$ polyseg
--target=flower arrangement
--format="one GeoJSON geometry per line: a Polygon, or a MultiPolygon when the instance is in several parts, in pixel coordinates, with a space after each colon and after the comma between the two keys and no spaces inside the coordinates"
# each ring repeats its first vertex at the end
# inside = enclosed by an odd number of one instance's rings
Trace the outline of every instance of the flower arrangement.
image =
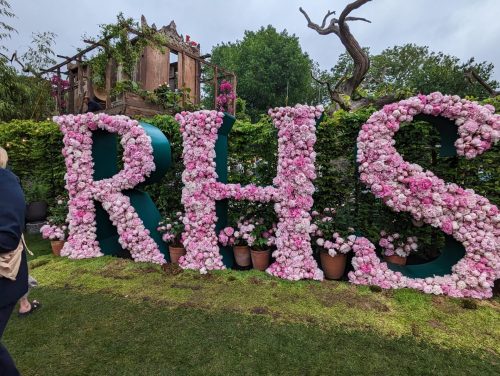
{"type": "Polygon", "coordinates": [[[312,235],[312,239],[316,247],[319,251],[326,252],[333,257],[339,253],[346,254],[351,251],[356,237],[354,234],[354,229],[341,221],[337,215],[337,209],[333,208],[326,208],[321,211],[314,210],[312,213],[313,220],[312,235]]]}
{"type": "Polygon", "coordinates": [[[64,144],[63,153],[67,169],[66,178],[66,188],[69,193],[69,236],[60,255],[76,259],[102,256],[96,234],[96,225],[94,199],[100,202],[109,215],[110,219],[117,229],[120,244],[129,251],[134,260],[143,262],[164,263],[165,259],[132,205],[129,198],[122,193],[123,190],[132,189],[138,184],[144,182],[155,168],[151,139],[137,121],[124,116],[111,116],[103,113],[97,114],[88,113],[77,115],[69,115],[54,117],[64,135],[64,144]],[[101,129],[121,136],[124,168],[113,177],[97,181],[93,180],[94,166],[92,158],[92,132],[101,129]]]}
{"type": "Polygon", "coordinates": [[[182,212],[175,212],[161,221],[157,229],[162,233],[162,238],[165,242],[170,244],[175,247],[182,247],[182,235],[184,231],[184,227],[183,218],[182,212]]]}
{"type": "Polygon", "coordinates": [[[266,226],[263,219],[255,220],[257,221],[245,220],[242,218],[238,222],[236,228],[231,227],[227,227],[221,230],[218,237],[220,243],[224,246],[239,246],[246,245],[260,249],[270,248],[275,245],[275,237],[276,225],[274,224],[270,227],[266,226]]]}
{"type": "Polygon", "coordinates": [[[394,134],[398,131],[401,122],[411,122],[414,116],[421,113],[437,116],[442,116],[454,121],[458,128],[459,137],[455,143],[458,154],[470,159],[486,151],[500,139],[500,115],[494,114],[494,108],[489,105],[482,106],[474,102],[454,96],[433,93],[428,95],[420,95],[386,106],[371,116],[359,133],[357,158],[361,181],[369,187],[375,196],[381,198],[388,207],[397,212],[408,212],[417,221],[422,221],[452,236],[464,245],[467,254],[452,268],[451,274],[424,278],[410,278],[391,270],[375,255],[375,247],[366,239],[357,238],[354,245],[353,272],[348,276],[353,283],[378,285],[384,288],[399,288],[406,287],[418,289],[428,293],[445,294],[457,297],[491,298],[494,281],[500,277],[500,239],[498,230],[500,215],[497,207],[475,192],[444,181],[418,165],[404,161],[394,146],[394,134]]]}
{"type": "Polygon", "coordinates": [[[43,225],[40,230],[41,233],[43,238],[46,239],[54,241],[56,240],[63,241],[66,239],[67,233],[67,226],[59,226],[52,224],[48,223],[50,224],[43,225]]]}
{"type": "Polygon", "coordinates": [[[215,233],[215,201],[225,199],[245,200],[275,203],[274,208],[279,220],[276,232],[276,250],[273,254],[276,260],[266,271],[272,275],[292,280],[305,279],[322,279],[323,275],[313,258],[310,237],[311,218],[309,212],[313,202],[312,195],[314,188],[312,181],[316,176],[314,167],[315,155],[313,147],[316,141],[315,126],[324,109],[320,106],[316,107],[298,105],[294,107],[277,108],[269,112],[278,131],[278,172],[273,186],[259,187],[252,185],[242,187],[238,184],[226,184],[218,182],[215,170],[215,145],[218,131],[223,121],[224,113],[215,111],[182,112],[176,115],[176,120],[180,123],[184,148],[183,154],[185,169],[183,173],[183,181],[184,185],[182,199],[186,213],[184,223],[186,227],[184,242],[187,253],[180,261],[181,267],[198,270],[203,274],[209,270],[224,268],[217,244],[218,239],[215,233]]]}
{"type": "Polygon", "coordinates": [[[56,197],[54,204],[50,208],[50,214],[45,225],[40,228],[43,239],[64,241],[67,238],[69,229],[68,227],[67,220],[68,208],[67,204],[68,196],[63,195],[56,197]]]}
{"type": "Polygon", "coordinates": [[[380,231],[380,237],[379,244],[382,249],[382,254],[386,256],[391,256],[396,255],[402,257],[407,257],[412,252],[416,252],[418,249],[418,239],[414,236],[410,236],[406,238],[406,241],[403,241],[403,237],[401,237],[399,233],[387,234],[387,231],[380,231]]]}
{"type": "Polygon", "coordinates": [[[231,104],[237,99],[232,86],[231,83],[223,79],[219,88],[219,94],[216,99],[216,105],[217,111],[228,112],[230,103],[231,104]]]}

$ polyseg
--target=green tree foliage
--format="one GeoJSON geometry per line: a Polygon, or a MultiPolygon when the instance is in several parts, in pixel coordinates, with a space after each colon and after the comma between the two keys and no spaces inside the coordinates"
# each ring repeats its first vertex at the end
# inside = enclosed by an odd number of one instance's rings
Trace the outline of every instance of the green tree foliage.
{"type": "MultiPolygon", "coordinates": [[[[7,19],[15,17],[15,14],[11,10],[11,6],[9,2],[5,0],[0,0],[0,40],[12,37],[11,36],[11,33],[17,31],[8,23],[7,19]]],[[[0,45],[0,50],[6,50],[5,46],[0,45]]]]}
{"type": "MultiPolygon", "coordinates": [[[[272,26],[261,27],[258,31],[245,31],[244,38],[234,43],[223,43],[216,46],[212,49],[212,62],[228,70],[235,72],[238,78],[237,94],[246,101],[248,113],[255,119],[258,115],[264,113],[271,107],[308,102],[311,98],[312,94],[310,74],[312,63],[307,54],[303,52],[295,35],[289,35],[286,30],[279,32],[272,26]]],[[[212,107],[213,99],[213,93],[209,91],[207,107],[212,107]]]]}
{"type": "MultiPolygon", "coordinates": [[[[27,51],[20,56],[8,52],[4,46],[0,46],[0,61],[0,121],[8,121],[14,119],[26,119],[41,120],[50,115],[54,107],[54,102],[50,95],[50,83],[45,79],[32,73],[37,72],[55,62],[53,58],[54,54],[52,47],[54,42],[55,34],[50,32],[42,32],[32,34],[32,41],[27,51]],[[22,69],[21,73],[14,67],[12,63],[18,63],[22,69]]],[[[12,37],[11,33],[16,31],[6,20],[15,16],[11,9],[9,2],[5,0],[0,0],[0,40],[12,37]]]]}
{"type": "MultiPolygon", "coordinates": [[[[440,52],[431,52],[427,46],[418,46],[414,44],[407,44],[386,49],[377,55],[370,55],[371,67],[366,77],[358,91],[369,95],[378,96],[396,93],[404,94],[427,93],[438,91],[448,94],[455,94],[461,96],[473,96],[477,98],[484,98],[488,93],[478,83],[468,81],[464,74],[468,69],[473,69],[494,88],[498,87],[498,83],[491,78],[494,68],[493,64],[486,62],[477,63],[473,58],[463,63],[459,58],[440,52]]],[[[347,75],[352,69],[352,59],[345,53],[339,57],[338,62],[332,70],[331,81],[335,82],[347,75]]]]}

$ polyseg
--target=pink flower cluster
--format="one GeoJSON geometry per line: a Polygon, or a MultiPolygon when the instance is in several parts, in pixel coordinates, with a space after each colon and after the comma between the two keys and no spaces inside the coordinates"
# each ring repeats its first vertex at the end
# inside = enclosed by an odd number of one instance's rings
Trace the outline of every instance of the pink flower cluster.
{"type": "Polygon", "coordinates": [[[55,225],[46,224],[40,228],[40,231],[44,239],[53,240],[58,240],[62,241],[65,240],[66,236],[65,231],[67,230],[66,228],[55,225]]]}
{"type": "Polygon", "coordinates": [[[235,231],[233,227],[227,227],[223,229],[219,232],[218,238],[219,242],[224,246],[231,246],[238,245],[237,242],[241,237],[239,232],[235,231]]]}
{"type": "Polygon", "coordinates": [[[321,117],[323,110],[321,106],[316,107],[300,105],[294,107],[278,108],[268,111],[278,131],[278,158],[277,175],[272,182],[277,188],[278,199],[274,206],[279,221],[277,225],[276,238],[276,250],[272,253],[276,261],[268,268],[267,272],[272,275],[291,280],[310,279],[323,280],[323,273],[318,267],[314,259],[310,242],[311,224],[311,217],[310,213],[313,203],[312,195],[314,191],[313,181],[316,177],[315,164],[316,120],[321,117]]]}
{"type": "Polygon", "coordinates": [[[445,294],[458,297],[491,298],[494,280],[500,278],[500,215],[497,207],[471,189],[464,189],[455,184],[446,183],[429,171],[425,171],[421,166],[404,161],[395,148],[394,134],[398,131],[401,122],[411,122],[414,116],[421,113],[445,117],[454,121],[458,127],[459,138],[455,144],[458,154],[471,158],[484,152],[500,139],[500,115],[495,115],[493,106],[484,106],[458,97],[433,93],[429,95],[420,95],[387,106],[372,115],[360,132],[358,138],[358,161],[361,181],[369,187],[375,196],[380,197],[392,210],[409,212],[415,220],[425,222],[451,235],[465,246],[466,254],[453,268],[450,275],[411,279],[391,270],[375,255],[375,247],[367,240],[358,238],[354,245],[355,256],[353,260],[354,271],[349,276],[353,283],[378,285],[384,288],[394,288],[409,287],[436,294],[445,294]]]}
{"type": "Polygon", "coordinates": [[[184,243],[187,253],[179,262],[183,268],[196,269],[203,273],[208,270],[224,268],[217,244],[217,237],[215,233],[215,200],[227,198],[265,202],[274,201],[279,220],[276,233],[276,250],[273,255],[277,261],[268,268],[267,272],[278,277],[294,280],[306,278],[322,279],[323,275],[312,256],[310,241],[310,210],[313,202],[312,195],[314,188],[312,181],[316,177],[314,168],[315,154],[313,148],[316,140],[315,131],[316,119],[320,117],[323,110],[321,106],[315,107],[298,105],[293,108],[277,108],[269,112],[278,130],[278,173],[273,187],[257,187],[253,185],[242,187],[237,184],[228,184],[218,183],[215,168],[215,145],[218,130],[222,123],[223,113],[214,111],[183,112],[175,117],[180,124],[184,142],[183,154],[185,169],[183,176],[184,185],[182,199],[185,209],[185,225],[186,230],[184,243]]]}
{"type": "Polygon", "coordinates": [[[261,236],[262,238],[267,239],[266,244],[269,248],[275,245],[276,237],[275,238],[276,226],[274,223],[270,229],[268,229],[260,234],[255,234],[256,227],[255,224],[250,221],[241,219],[237,224],[236,230],[232,227],[227,227],[220,231],[218,238],[220,243],[224,246],[232,246],[247,245],[251,248],[253,246],[257,236],[261,236]]]}
{"type": "Polygon", "coordinates": [[[324,248],[330,256],[334,257],[339,253],[346,254],[351,251],[353,246],[356,239],[356,235],[350,235],[345,239],[341,237],[338,233],[334,233],[331,240],[326,240],[320,237],[321,238],[316,239],[316,244],[320,247],[324,248]]]}
{"type": "Polygon", "coordinates": [[[162,239],[165,243],[169,243],[174,246],[178,246],[182,243],[181,239],[184,226],[183,221],[183,217],[182,212],[176,212],[171,215],[167,218],[159,222],[157,229],[162,235],[162,239]]]}
{"type": "Polygon", "coordinates": [[[384,256],[389,256],[396,255],[402,257],[406,257],[413,251],[417,251],[418,249],[417,237],[413,236],[408,237],[404,242],[399,233],[388,234],[384,231],[380,232],[381,237],[378,244],[382,247],[384,256]]]}
{"type": "Polygon", "coordinates": [[[179,123],[183,138],[183,158],[185,168],[182,175],[182,180],[184,185],[182,193],[182,201],[185,211],[184,219],[185,231],[183,238],[183,244],[186,249],[186,255],[180,258],[179,265],[184,268],[197,270],[201,273],[205,273],[210,270],[224,269],[222,258],[219,252],[218,241],[215,231],[216,220],[215,201],[208,187],[215,186],[216,181],[215,146],[218,131],[223,121],[223,112],[203,110],[192,113],[186,111],[176,115],[176,119],[179,123]]]}
{"type": "Polygon", "coordinates": [[[317,246],[327,251],[330,256],[334,257],[339,253],[345,254],[351,251],[355,240],[356,236],[352,234],[355,230],[351,227],[348,228],[349,235],[342,237],[342,235],[335,231],[337,226],[335,224],[336,208],[325,208],[320,212],[315,210],[311,213],[314,220],[311,229],[312,238],[315,242],[317,246]]]}
{"type": "Polygon", "coordinates": [[[216,107],[218,111],[227,112],[229,109],[229,105],[236,100],[236,95],[233,90],[231,83],[225,80],[223,80],[219,88],[219,94],[216,99],[216,107]]]}
{"type": "Polygon", "coordinates": [[[54,121],[58,123],[64,135],[64,147],[62,152],[66,162],[66,188],[69,192],[68,219],[70,233],[61,255],[76,259],[102,256],[96,236],[96,229],[94,200],[101,202],[103,207],[108,213],[113,224],[117,229],[121,246],[129,250],[134,260],[164,264],[165,260],[131,203],[130,199],[120,192],[134,187],[145,180],[155,169],[151,139],[137,122],[125,116],[115,116],[88,113],[79,115],[68,115],[55,117],[54,121]],[[124,151],[123,156],[124,168],[113,177],[97,181],[93,181],[94,165],[92,158],[92,132],[99,129],[119,134],[124,151]]]}

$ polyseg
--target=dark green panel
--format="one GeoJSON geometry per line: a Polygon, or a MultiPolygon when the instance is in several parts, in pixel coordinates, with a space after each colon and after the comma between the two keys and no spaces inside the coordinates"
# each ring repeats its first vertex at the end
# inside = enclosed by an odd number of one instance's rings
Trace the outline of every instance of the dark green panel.
{"type": "Polygon", "coordinates": [[[156,170],[149,176],[141,186],[159,182],[164,176],[171,165],[171,147],[169,142],[161,130],[156,127],[144,122],[139,123],[150,137],[152,142],[154,162],[156,166],[156,170]]]}
{"type": "Polygon", "coordinates": [[[431,124],[437,128],[440,134],[440,151],[439,156],[444,157],[450,157],[457,156],[455,145],[454,145],[459,136],[458,133],[458,128],[454,121],[441,116],[436,116],[423,114],[419,114],[414,117],[414,121],[423,121],[427,122],[431,124]]]}
{"type": "Polygon", "coordinates": [[[169,262],[170,260],[168,248],[162,239],[161,234],[156,230],[161,219],[161,215],[159,211],[149,195],[145,192],[136,189],[124,191],[124,194],[130,198],[132,206],[134,207],[145,226],[150,232],[150,236],[154,239],[162,253],[169,262]]]}
{"type": "MultiPolygon", "coordinates": [[[[228,136],[236,119],[231,115],[227,113],[224,113],[223,122],[218,132],[218,138],[216,142],[215,149],[216,154],[215,158],[216,166],[216,170],[218,177],[217,181],[224,183],[228,183],[228,136]]],[[[218,219],[216,225],[216,233],[218,234],[220,230],[227,226],[228,208],[228,200],[220,200],[216,202],[216,214],[218,219]]],[[[233,252],[232,252],[231,247],[220,247],[220,252],[223,258],[224,265],[229,268],[233,266],[234,260],[233,252]]]]}
{"type": "Polygon", "coordinates": [[[408,265],[402,266],[393,264],[388,262],[387,264],[390,269],[397,272],[401,272],[405,276],[412,278],[424,278],[436,276],[443,276],[449,274],[451,274],[453,266],[461,259],[465,256],[465,249],[463,245],[452,237],[448,235],[445,235],[445,244],[439,257],[432,261],[427,263],[415,265],[408,265]]]}
{"type": "Polygon", "coordinates": [[[95,181],[110,178],[118,172],[117,159],[117,135],[114,133],[110,133],[100,129],[93,132],[92,137],[92,155],[94,163],[94,172],[93,177],[95,181]]]}
{"type": "Polygon", "coordinates": [[[130,258],[130,253],[122,248],[118,241],[119,236],[116,228],[112,223],[107,212],[103,208],[101,203],[97,201],[93,201],[96,209],[96,234],[102,254],[121,257],[130,258]]]}
{"type": "MultiPolygon", "coordinates": [[[[94,173],[93,177],[95,181],[111,177],[118,173],[117,158],[117,135],[103,130],[98,130],[93,133],[92,155],[94,162],[94,173]]],[[[122,192],[131,199],[131,204],[134,208],[143,222],[146,229],[150,230],[150,235],[155,241],[167,260],[169,260],[168,250],[161,238],[161,234],[157,230],[158,223],[161,219],[160,213],[148,194],[137,189],[133,189],[122,192]]],[[[122,257],[130,257],[129,252],[121,247],[118,241],[119,237],[116,228],[109,219],[109,215],[102,207],[101,203],[95,201],[96,213],[96,234],[101,250],[104,254],[122,257]]],[[[156,169],[151,175],[141,186],[159,181],[165,174],[171,164],[171,149],[167,138],[159,129],[149,124],[141,122],[140,124],[151,138],[156,169]]]]}

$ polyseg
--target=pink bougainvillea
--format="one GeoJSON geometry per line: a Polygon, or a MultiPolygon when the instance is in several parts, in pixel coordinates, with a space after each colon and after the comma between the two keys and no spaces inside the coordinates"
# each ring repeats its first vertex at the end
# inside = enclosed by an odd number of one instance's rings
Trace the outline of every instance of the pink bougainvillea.
{"type": "Polygon", "coordinates": [[[219,88],[219,94],[216,99],[216,107],[218,111],[229,111],[230,107],[230,103],[234,105],[234,101],[236,100],[236,95],[230,82],[223,80],[219,88]]]}
{"type": "Polygon", "coordinates": [[[117,229],[121,246],[129,250],[134,260],[157,263],[164,263],[165,259],[132,205],[129,198],[120,192],[134,187],[145,180],[155,169],[151,139],[137,122],[125,116],[114,116],[88,113],[79,115],[68,115],[55,117],[54,121],[58,123],[64,135],[64,145],[63,152],[67,169],[66,178],[66,188],[69,193],[68,215],[69,235],[61,254],[76,259],[102,256],[96,236],[96,225],[94,199],[101,202],[103,207],[108,213],[113,224],[117,229]],[[124,151],[123,156],[124,168],[113,177],[97,181],[93,180],[94,166],[92,155],[92,132],[99,129],[119,134],[124,151]]]}
{"type": "Polygon", "coordinates": [[[436,294],[445,294],[458,297],[486,298],[491,296],[494,280],[500,278],[500,217],[498,208],[483,197],[467,189],[445,182],[430,171],[425,171],[421,166],[404,161],[395,148],[394,136],[402,122],[411,122],[414,116],[421,113],[444,117],[454,121],[458,128],[459,137],[455,144],[458,154],[471,159],[487,150],[500,139],[500,115],[495,115],[493,106],[484,106],[458,97],[433,93],[427,96],[421,95],[386,106],[380,111],[374,113],[363,127],[358,136],[358,161],[361,181],[369,187],[374,195],[395,211],[409,212],[415,220],[424,222],[442,230],[464,245],[467,254],[452,268],[452,274],[413,279],[391,270],[376,256],[374,245],[364,238],[358,238],[354,245],[355,256],[353,260],[354,271],[349,275],[351,281],[358,284],[372,284],[387,288],[409,287],[436,294]]]}
{"type": "Polygon", "coordinates": [[[309,212],[313,202],[312,195],[314,188],[312,182],[315,178],[315,153],[313,149],[316,140],[315,125],[323,110],[321,106],[315,107],[298,105],[294,107],[270,109],[270,114],[278,131],[278,172],[273,186],[259,187],[252,185],[242,187],[238,184],[224,184],[216,181],[217,177],[215,169],[215,145],[224,114],[214,111],[183,112],[175,117],[180,122],[184,143],[183,155],[185,167],[183,175],[184,188],[182,198],[186,214],[184,243],[187,253],[180,261],[181,267],[199,270],[203,273],[209,270],[224,268],[218,246],[215,230],[216,217],[215,210],[215,201],[229,198],[233,199],[266,202],[274,202],[279,221],[276,233],[276,251],[272,254],[276,260],[266,271],[272,275],[291,280],[306,279],[322,279],[323,275],[312,256],[312,251],[310,243],[311,219],[309,212]]]}

